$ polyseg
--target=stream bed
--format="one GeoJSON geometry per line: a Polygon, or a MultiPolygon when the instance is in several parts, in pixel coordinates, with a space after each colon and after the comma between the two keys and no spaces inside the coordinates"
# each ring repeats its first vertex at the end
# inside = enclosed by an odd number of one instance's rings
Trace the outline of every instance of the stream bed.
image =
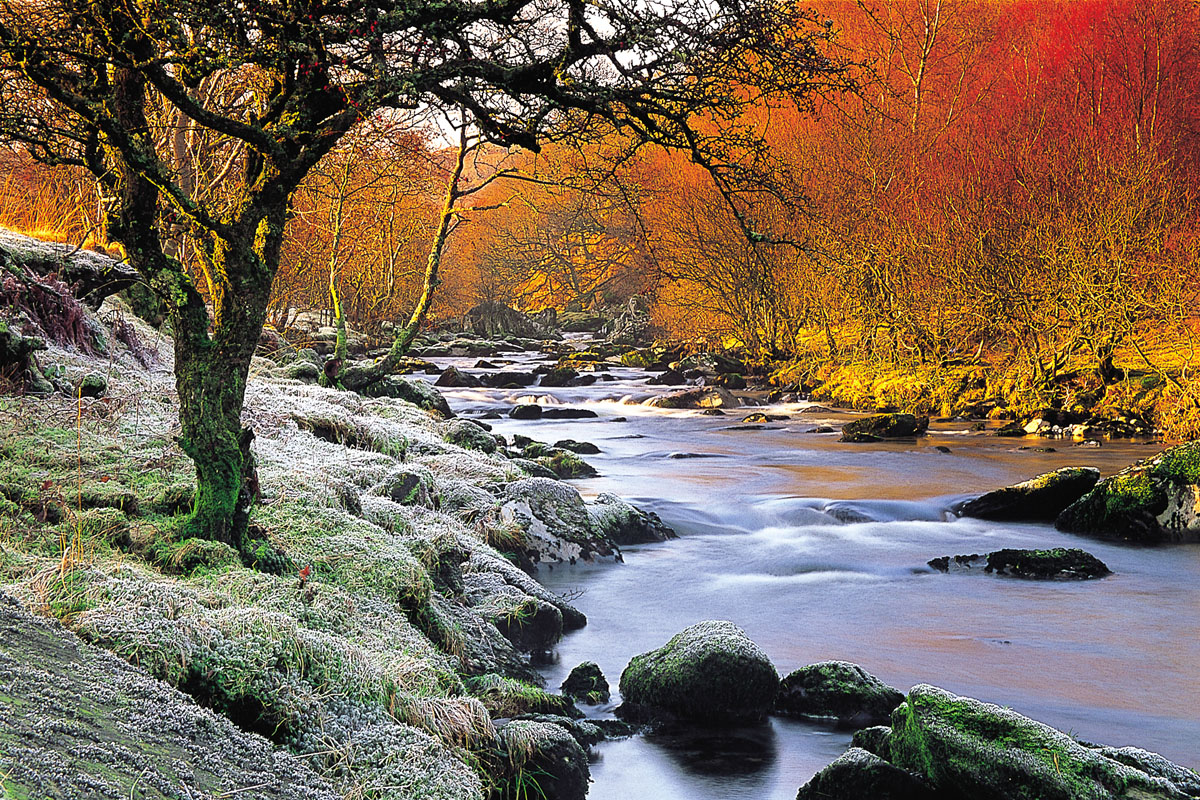
{"type": "MultiPolygon", "coordinates": [[[[624,549],[624,564],[542,566],[538,580],[568,598],[590,619],[586,628],[566,636],[542,671],[553,692],[574,665],[589,659],[599,664],[615,690],[611,703],[586,710],[593,716],[612,716],[620,673],[632,656],[660,646],[684,627],[705,619],[731,619],[769,654],[781,675],[813,662],[835,658],[854,662],[903,691],[920,682],[1008,707],[1088,741],[1150,749],[1184,765],[1200,768],[1200,544],[1139,548],[1063,534],[1048,525],[999,523],[955,518],[947,509],[953,501],[1066,465],[1097,466],[1106,476],[1160,448],[1127,441],[1106,441],[1097,449],[1059,440],[1002,438],[968,430],[968,422],[935,424],[921,439],[868,445],[837,443],[837,434],[809,433],[816,425],[838,426],[852,416],[804,403],[727,410],[725,417],[647,407],[642,401],[669,388],[646,385],[647,372],[617,367],[589,387],[444,390],[455,412],[473,418],[527,401],[592,409],[596,419],[526,421],[490,419],[496,433],[593,442],[602,453],[585,457],[601,476],[572,482],[586,497],[610,491],[659,514],[680,536],[679,540],[624,549]],[[925,563],[936,556],[1054,546],[1081,547],[1104,561],[1115,574],[1092,582],[1039,582],[989,576],[935,573],[925,563]],[[749,428],[739,421],[752,410],[787,415],[787,419],[749,428]]],[[[698,732],[686,737],[638,736],[597,746],[591,799],[792,800],[798,787],[847,747],[850,731],[774,717],[763,726],[698,732]]],[[[505,369],[531,369],[541,356],[519,353],[505,369]]],[[[471,372],[476,359],[435,359],[471,372]]]]}

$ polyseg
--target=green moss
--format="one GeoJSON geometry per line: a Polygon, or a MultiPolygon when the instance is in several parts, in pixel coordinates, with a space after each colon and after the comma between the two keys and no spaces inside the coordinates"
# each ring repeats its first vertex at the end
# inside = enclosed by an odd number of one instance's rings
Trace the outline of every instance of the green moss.
{"type": "Polygon", "coordinates": [[[553,714],[574,717],[581,716],[570,698],[560,695],[553,695],[535,685],[515,679],[489,673],[484,675],[463,679],[467,691],[482,702],[494,718],[509,717],[532,713],[553,714]]]}

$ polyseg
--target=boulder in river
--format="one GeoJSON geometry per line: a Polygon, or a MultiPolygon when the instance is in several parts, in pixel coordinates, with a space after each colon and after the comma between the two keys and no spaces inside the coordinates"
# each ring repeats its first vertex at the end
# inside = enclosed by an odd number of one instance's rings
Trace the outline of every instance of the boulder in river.
{"type": "Polygon", "coordinates": [[[1110,537],[1143,543],[1200,541],[1200,441],[1175,446],[1099,482],[1094,489],[1063,510],[1054,523],[1062,531],[1110,537]]]}
{"type": "Polygon", "coordinates": [[[670,409],[715,408],[736,407],[741,404],[734,395],[726,389],[718,387],[699,387],[681,391],[673,392],[649,399],[646,404],[653,407],[670,409]]]}
{"type": "Polygon", "coordinates": [[[448,366],[440,375],[434,383],[435,386],[446,388],[471,388],[480,386],[480,380],[473,375],[465,372],[453,366],[448,366]]]}
{"type": "Polygon", "coordinates": [[[677,537],[675,531],[665,524],[656,513],[643,511],[610,493],[601,493],[588,507],[588,511],[597,530],[607,536],[620,546],[663,541],[677,537]]]}
{"type": "Polygon", "coordinates": [[[562,387],[566,386],[573,380],[578,377],[578,373],[575,369],[568,367],[556,367],[544,373],[541,378],[540,385],[544,387],[562,387]]]}
{"type": "Polygon", "coordinates": [[[522,530],[526,547],[533,551],[531,555],[536,561],[575,563],[578,559],[589,560],[602,556],[619,557],[619,550],[610,538],[595,529],[579,491],[564,483],[546,478],[528,478],[510,483],[506,486],[500,514],[503,520],[517,526],[522,530]]]}
{"type": "Polygon", "coordinates": [[[566,679],[560,687],[563,694],[586,704],[593,705],[606,702],[610,699],[610,687],[598,664],[587,660],[573,668],[566,679]]]}
{"type": "Polygon", "coordinates": [[[873,753],[858,747],[852,747],[819,772],[798,791],[797,800],[935,800],[938,796],[927,782],[915,773],[898,767],[873,753]]]}
{"type": "Polygon", "coordinates": [[[889,748],[892,765],[914,772],[934,786],[941,796],[969,798],[1060,800],[1135,798],[1139,800],[1160,800],[1200,797],[1200,785],[1194,774],[1161,758],[1162,763],[1144,758],[1118,758],[1119,751],[1086,745],[1064,733],[1005,708],[964,697],[927,685],[914,686],[904,703],[893,712],[889,748]]]}
{"type": "Polygon", "coordinates": [[[962,516],[1002,521],[1052,521],[1066,508],[1094,488],[1100,477],[1099,470],[1089,467],[1064,467],[1011,486],[992,491],[964,503],[955,509],[962,516]]]}
{"type": "Polygon", "coordinates": [[[520,420],[529,420],[540,419],[543,413],[543,407],[537,404],[528,403],[515,406],[509,411],[509,418],[520,420]]]}
{"type": "Polygon", "coordinates": [[[923,435],[927,430],[929,421],[928,417],[918,417],[911,414],[897,413],[873,415],[848,422],[842,427],[842,442],[869,442],[892,438],[905,438],[923,435]]]}
{"type": "Polygon", "coordinates": [[[1023,578],[1080,580],[1103,577],[1111,574],[1111,570],[1100,560],[1083,550],[1071,548],[1037,549],[1003,549],[984,555],[977,554],[938,557],[928,562],[929,566],[942,572],[966,572],[979,571],[1023,578]]]}
{"type": "Polygon", "coordinates": [[[903,693],[888,685],[855,664],[843,661],[825,661],[806,666],[787,675],[781,683],[774,709],[777,713],[799,717],[835,719],[842,725],[858,728],[888,721],[894,708],[905,699],[903,693]]]}
{"type": "Polygon", "coordinates": [[[653,718],[665,712],[666,716],[695,721],[750,721],[762,719],[770,709],[779,685],[778,674],[765,653],[730,621],[709,621],[694,624],[678,634],[662,647],[634,657],[620,677],[620,689],[625,702],[622,712],[629,716],[653,718]]]}

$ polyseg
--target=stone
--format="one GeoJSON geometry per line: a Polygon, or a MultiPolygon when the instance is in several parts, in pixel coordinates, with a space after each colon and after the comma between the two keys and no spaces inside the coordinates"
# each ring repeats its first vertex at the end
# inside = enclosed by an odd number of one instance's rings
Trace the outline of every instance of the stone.
{"type": "Polygon", "coordinates": [[[718,387],[699,387],[691,389],[669,393],[652,398],[645,403],[652,407],[671,409],[715,408],[736,407],[741,404],[735,396],[726,389],[718,387]]]}
{"type": "Polygon", "coordinates": [[[1093,489],[1100,478],[1100,470],[1090,467],[1066,467],[1039,475],[1027,481],[990,492],[961,504],[954,510],[962,516],[1001,521],[1053,521],[1063,510],[1093,489]]]}
{"type": "Polygon", "coordinates": [[[537,477],[519,480],[508,484],[505,488],[500,510],[501,520],[519,527],[523,531],[525,545],[534,561],[561,562],[574,563],[578,560],[590,561],[597,557],[619,556],[619,550],[612,540],[595,529],[581,495],[572,487],[560,481],[537,477]]]}
{"type": "Polygon", "coordinates": [[[578,377],[579,372],[569,367],[557,367],[543,374],[540,380],[540,386],[547,387],[561,387],[566,386],[573,380],[578,377]]]}
{"type": "Polygon", "coordinates": [[[464,372],[455,367],[451,366],[445,369],[434,383],[434,386],[446,388],[469,388],[478,387],[480,383],[479,379],[469,373],[464,372]]]}
{"type": "Polygon", "coordinates": [[[778,674],[765,653],[731,622],[709,620],[687,627],[661,648],[634,657],[620,676],[620,690],[625,702],[621,712],[632,717],[664,715],[686,720],[720,722],[761,720],[769,711],[779,685],[778,674]]]}
{"type": "Polygon", "coordinates": [[[1105,754],[1103,750],[1082,745],[1065,733],[1001,707],[951,693],[930,685],[918,685],[911,690],[906,701],[892,713],[891,762],[897,767],[914,772],[950,797],[1055,800],[1113,800],[1120,798],[1143,800],[1195,797],[1159,770],[1155,775],[1105,754]]]}
{"type": "Polygon", "coordinates": [[[543,408],[542,417],[546,419],[585,419],[598,417],[597,413],[589,409],[583,409],[564,407],[551,406],[543,408]]]}
{"type": "Polygon", "coordinates": [[[563,694],[587,705],[595,705],[607,702],[611,696],[609,683],[596,663],[589,661],[580,664],[573,668],[560,687],[563,694]]]}
{"type": "Polygon", "coordinates": [[[905,699],[903,693],[884,683],[855,664],[842,661],[824,661],[795,670],[782,680],[774,708],[777,713],[798,717],[836,719],[840,725],[856,728],[888,722],[893,709],[905,699]]]}
{"type": "Polygon", "coordinates": [[[858,747],[851,747],[841,756],[819,772],[798,791],[797,800],[936,800],[937,796],[930,784],[914,773],[897,767],[877,755],[858,747]]]}
{"type": "Polygon", "coordinates": [[[80,397],[95,398],[101,397],[106,393],[108,386],[108,382],[104,375],[93,372],[88,372],[81,380],[76,390],[76,394],[80,397]]]}
{"type": "Polygon", "coordinates": [[[527,797],[540,797],[544,800],[585,800],[590,778],[587,754],[568,729],[558,724],[528,720],[514,720],[497,730],[499,745],[506,753],[511,773],[508,777],[508,790],[501,796],[518,798],[527,797]]]}
{"type": "Polygon", "coordinates": [[[1200,442],[1188,442],[1168,449],[1154,457],[1141,461],[1098,483],[1093,490],[1065,508],[1055,521],[1055,526],[1063,531],[1109,537],[1141,543],[1180,542],[1195,542],[1200,540],[1200,442]]]}
{"type": "Polygon", "coordinates": [[[656,513],[643,511],[610,493],[601,493],[587,508],[595,528],[620,546],[664,541],[670,539],[677,538],[675,531],[665,524],[656,513]]]}
{"type": "Polygon", "coordinates": [[[498,446],[495,437],[473,420],[460,420],[451,421],[447,426],[444,435],[446,441],[464,448],[485,453],[492,453],[496,451],[498,446]]]}
{"type": "Polygon", "coordinates": [[[597,454],[601,452],[598,446],[589,442],[581,442],[569,439],[556,441],[553,446],[556,448],[565,449],[575,453],[584,455],[597,454]]]}
{"type": "Polygon", "coordinates": [[[927,565],[941,572],[969,573],[978,572],[1033,579],[1054,579],[1079,580],[1104,577],[1112,571],[1101,561],[1087,552],[1077,549],[1054,548],[1043,550],[1019,549],[1004,549],[984,555],[980,554],[945,556],[930,560],[927,565]]]}
{"type": "Polygon", "coordinates": [[[513,419],[522,420],[532,420],[541,418],[543,414],[543,410],[542,406],[535,404],[520,404],[511,409],[508,416],[513,419]]]}
{"type": "Polygon", "coordinates": [[[928,417],[918,417],[911,414],[895,413],[873,415],[848,422],[842,427],[842,437],[840,441],[847,442],[877,441],[881,438],[905,438],[923,435],[927,430],[929,421],[928,417]],[[878,437],[872,439],[863,437],[878,437]]]}

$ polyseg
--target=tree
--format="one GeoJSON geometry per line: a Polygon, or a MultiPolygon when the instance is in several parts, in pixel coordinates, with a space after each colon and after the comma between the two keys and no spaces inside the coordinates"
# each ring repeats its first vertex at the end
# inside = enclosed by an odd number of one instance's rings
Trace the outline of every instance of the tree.
{"type": "Polygon", "coordinates": [[[279,263],[291,196],[309,172],[356,124],[388,110],[432,106],[464,108],[481,134],[501,145],[536,149],[548,137],[580,132],[597,119],[640,141],[687,149],[727,190],[738,173],[724,168],[731,144],[752,143],[755,133],[717,124],[697,127],[694,118],[731,122],[740,108],[773,91],[805,92],[842,79],[844,66],[822,53],[829,26],[817,25],[814,15],[762,0],[675,0],[650,6],[635,0],[515,0],[396,3],[385,0],[249,0],[232,5],[193,0],[0,0],[0,70],[4,72],[2,129],[44,161],[87,168],[104,191],[108,237],[124,246],[129,261],[165,302],[174,334],[182,448],[196,464],[197,493],[183,533],[227,542],[248,553],[248,519],[254,488],[253,432],[240,424],[246,380],[279,263]],[[210,139],[210,156],[228,165],[203,192],[178,169],[155,125],[195,128],[210,139]],[[181,227],[194,242],[205,294],[176,255],[172,239],[181,227]],[[238,87],[238,91],[201,92],[213,84],[238,87]],[[730,91],[730,84],[760,87],[755,92],[730,91]]]}

